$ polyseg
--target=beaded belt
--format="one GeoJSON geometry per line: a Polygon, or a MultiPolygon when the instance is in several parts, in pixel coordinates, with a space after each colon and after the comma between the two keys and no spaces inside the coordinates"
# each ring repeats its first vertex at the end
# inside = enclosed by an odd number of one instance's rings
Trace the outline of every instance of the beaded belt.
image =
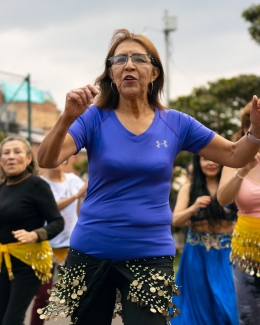
{"type": "Polygon", "coordinates": [[[260,218],[258,218],[247,216],[238,216],[238,220],[233,233],[232,242],[232,250],[230,256],[230,261],[235,265],[236,263],[241,270],[250,275],[260,277],[260,218]]]}
{"type": "MultiPolygon", "coordinates": [[[[69,249],[69,254],[77,255],[76,264],[66,267],[60,267],[59,281],[53,287],[49,300],[49,305],[38,310],[41,319],[49,320],[50,319],[57,320],[58,316],[63,317],[73,316],[73,321],[69,324],[75,324],[84,314],[88,308],[94,296],[98,293],[99,289],[103,284],[111,267],[115,268],[129,280],[129,291],[127,299],[140,306],[149,306],[151,313],[160,313],[165,317],[166,323],[170,325],[170,317],[175,318],[180,312],[172,302],[172,295],[178,295],[179,291],[174,281],[173,257],[165,257],[143,259],[112,263],[110,260],[99,260],[93,257],[79,252],[73,249],[69,249]],[[86,275],[89,269],[95,269],[94,276],[86,284],[86,275]],[[172,314],[169,313],[169,308],[172,308],[172,314]]],[[[122,309],[120,295],[117,294],[117,298],[113,318],[117,315],[122,316],[122,309]]]]}
{"type": "Polygon", "coordinates": [[[187,243],[188,243],[193,246],[198,245],[205,246],[207,252],[209,252],[211,248],[213,248],[218,250],[222,249],[231,247],[231,233],[218,233],[220,234],[214,233],[213,234],[201,232],[194,230],[189,230],[188,234],[187,235],[187,243]]]}

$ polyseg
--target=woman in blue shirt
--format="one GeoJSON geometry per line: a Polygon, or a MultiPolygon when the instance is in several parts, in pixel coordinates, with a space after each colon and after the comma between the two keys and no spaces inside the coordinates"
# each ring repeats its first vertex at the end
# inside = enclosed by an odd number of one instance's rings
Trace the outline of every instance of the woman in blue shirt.
{"type": "MultiPolygon", "coordinates": [[[[67,268],[62,269],[64,276],[48,307],[40,311],[42,319],[47,317],[58,308],[63,316],[72,315],[73,324],[111,324],[116,297],[116,289],[120,289],[122,309],[117,309],[117,313],[122,314],[125,325],[163,325],[171,319],[168,309],[171,304],[172,290],[177,293],[172,266],[175,249],[170,228],[172,217],[169,201],[170,183],[174,159],[181,150],[187,150],[223,164],[232,165],[243,165],[253,157],[259,147],[246,137],[235,144],[215,134],[191,117],[174,110],[167,110],[160,102],[164,84],[164,72],[158,52],[152,42],[147,37],[121,29],[114,32],[105,61],[104,71],[96,80],[95,86],[90,85],[70,91],[66,97],[65,109],[52,129],[41,144],[38,154],[40,167],[53,168],[82,149],[86,148],[89,164],[89,182],[87,195],[81,207],[79,218],[71,237],[67,268]],[[63,303],[59,306],[55,303],[57,299],[63,303]]],[[[260,138],[260,102],[255,95],[253,102],[252,119],[254,137],[260,138]]],[[[173,316],[178,309],[173,309],[173,316]]]]}

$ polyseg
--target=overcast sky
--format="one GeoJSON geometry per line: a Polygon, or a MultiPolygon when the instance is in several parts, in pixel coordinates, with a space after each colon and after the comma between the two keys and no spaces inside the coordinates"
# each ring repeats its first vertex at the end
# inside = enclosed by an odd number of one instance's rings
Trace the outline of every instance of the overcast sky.
{"type": "MultiPolygon", "coordinates": [[[[115,0],[45,0],[41,1],[29,0],[0,0],[0,70],[26,76],[29,72],[34,86],[50,91],[59,109],[63,109],[66,93],[71,89],[93,82],[102,70],[110,39],[114,30],[120,28],[127,28],[131,31],[138,33],[145,33],[153,42],[157,48],[165,67],[165,46],[162,17],[167,9],[169,16],[177,17],[177,30],[170,34],[171,49],[170,66],[170,97],[175,98],[181,95],[188,95],[194,87],[206,85],[208,81],[214,81],[222,77],[228,78],[242,74],[253,74],[260,75],[260,46],[252,40],[247,30],[249,26],[241,16],[242,12],[253,4],[260,4],[247,0],[134,0],[129,1],[115,0]]],[[[0,72],[0,80],[11,80],[0,72]]],[[[12,81],[20,80],[12,77],[12,81]]]]}

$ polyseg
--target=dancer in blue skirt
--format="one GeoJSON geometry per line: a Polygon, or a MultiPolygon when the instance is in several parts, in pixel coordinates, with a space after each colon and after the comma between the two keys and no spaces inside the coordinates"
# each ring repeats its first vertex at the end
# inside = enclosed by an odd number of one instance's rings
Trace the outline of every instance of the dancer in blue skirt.
{"type": "Polygon", "coordinates": [[[223,209],[216,199],[216,193],[219,183],[221,172],[221,166],[217,164],[198,156],[193,156],[193,174],[191,184],[185,184],[181,189],[178,195],[176,205],[173,214],[173,225],[178,227],[190,225],[187,237],[187,241],[182,254],[179,267],[177,274],[176,284],[180,287],[181,294],[177,297],[173,297],[173,303],[177,305],[181,310],[181,316],[171,320],[171,325],[238,325],[238,319],[236,299],[231,266],[229,262],[231,235],[235,224],[236,216],[236,210],[235,206],[230,206],[223,209]]]}

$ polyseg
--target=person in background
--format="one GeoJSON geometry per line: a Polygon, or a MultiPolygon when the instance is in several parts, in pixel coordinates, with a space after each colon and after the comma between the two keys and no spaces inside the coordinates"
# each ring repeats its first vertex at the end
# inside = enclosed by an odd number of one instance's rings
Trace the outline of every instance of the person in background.
{"type": "Polygon", "coordinates": [[[231,206],[224,210],[219,204],[216,198],[216,194],[219,183],[222,168],[220,165],[202,157],[195,155],[193,158],[193,171],[190,184],[185,184],[179,191],[175,208],[173,212],[173,225],[181,227],[189,224],[189,228],[186,243],[182,253],[176,279],[176,283],[181,289],[181,293],[179,297],[173,297],[173,303],[178,305],[182,312],[180,317],[171,320],[171,324],[186,325],[186,324],[199,325],[217,325],[221,324],[230,325],[238,325],[238,317],[236,303],[236,299],[231,266],[228,259],[230,253],[231,235],[235,225],[236,215],[236,210],[235,206],[231,206]]]}
{"type": "MultiPolygon", "coordinates": [[[[260,198],[260,150],[255,157],[247,164],[243,167],[237,168],[224,167],[223,170],[217,195],[220,204],[223,206],[230,204],[235,200],[238,208],[238,220],[233,233],[232,242],[232,250],[230,260],[233,265],[233,270],[238,307],[240,325],[260,325],[260,198]]],[[[241,126],[240,131],[236,135],[238,139],[242,137],[249,132],[252,126],[250,120],[251,103],[248,103],[243,110],[241,117],[241,126]]]]}
{"type": "MultiPolygon", "coordinates": [[[[165,108],[160,101],[160,96],[163,92],[164,80],[164,72],[158,52],[152,42],[144,35],[131,33],[124,28],[114,32],[105,60],[104,71],[96,80],[96,86],[90,85],[72,90],[66,96],[65,108],[56,123],[41,144],[38,153],[38,161],[42,168],[54,168],[85,147],[87,152],[89,165],[89,184],[86,198],[81,206],[79,218],[71,236],[67,266],[61,269],[61,279],[52,293],[52,299],[48,306],[39,311],[43,317],[59,313],[64,317],[71,315],[73,324],[82,325],[109,325],[113,316],[117,289],[121,292],[121,309],[117,309],[117,313],[122,315],[125,325],[163,325],[170,320],[169,307],[171,303],[172,292],[178,293],[174,282],[173,259],[175,248],[171,232],[172,214],[169,203],[172,169],[177,154],[183,149],[221,164],[236,167],[246,164],[257,152],[258,146],[246,136],[236,143],[230,142],[208,129],[193,118],[175,110],[165,108]]],[[[251,115],[253,136],[260,139],[260,100],[254,95],[251,115]]],[[[179,310],[174,307],[172,311],[173,317],[179,310]]]]}
{"type": "Polygon", "coordinates": [[[53,269],[54,279],[41,286],[34,300],[31,315],[31,325],[40,325],[44,324],[44,319],[39,318],[37,311],[40,308],[44,307],[49,297],[49,292],[52,286],[53,280],[55,283],[55,273],[57,266],[61,264],[63,265],[66,259],[68,251],[70,236],[77,221],[79,210],[80,198],[85,198],[87,186],[88,183],[83,181],[82,179],[73,173],[64,173],[64,167],[68,162],[67,160],[57,167],[52,169],[46,169],[44,173],[41,177],[49,184],[61,214],[65,222],[64,230],[49,242],[53,251],[53,259],[54,267],[53,269]]]}
{"type": "Polygon", "coordinates": [[[37,165],[35,161],[31,147],[27,140],[19,136],[10,136],[3,140],[0,145],[0,265],[1,269],[0,276],[0,325],[20,325],[24,324],[25,313],[31,301],[38,290],[42,282],[47,282],[51,278],[52,258],[52,251],[48,241],[58,235],[64,229],[64,221],[60,213],[50,188],[46,182],[37,176],[37,165]]]}

